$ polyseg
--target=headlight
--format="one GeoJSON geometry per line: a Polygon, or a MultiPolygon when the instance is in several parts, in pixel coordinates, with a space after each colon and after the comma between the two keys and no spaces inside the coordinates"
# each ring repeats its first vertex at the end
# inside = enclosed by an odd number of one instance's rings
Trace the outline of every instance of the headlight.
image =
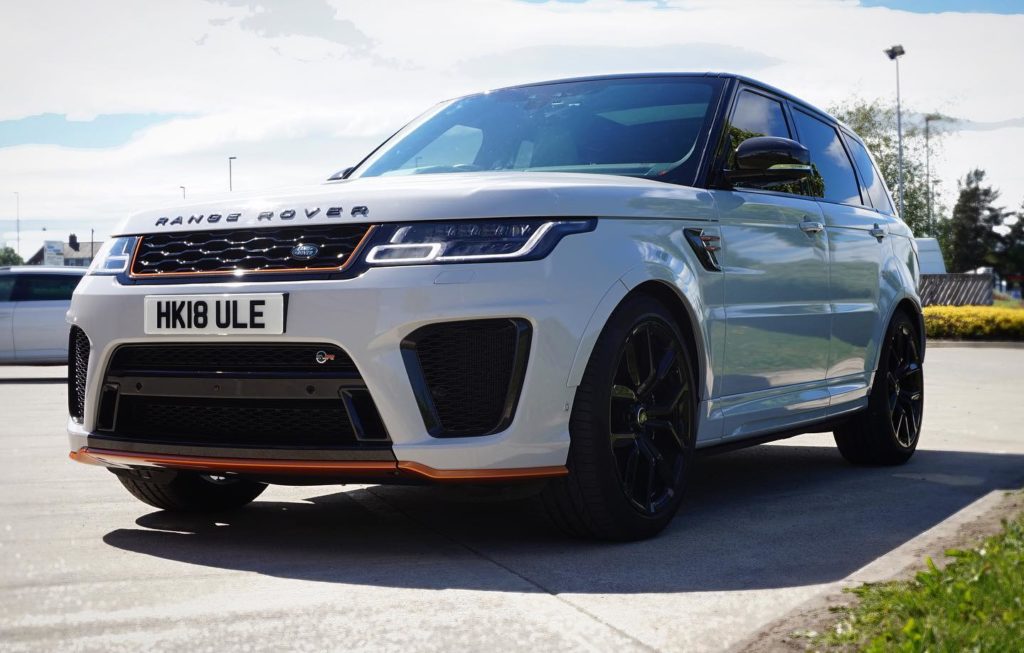
{"type": "Polygon", "coordinates": [[[365,259],[368,264],[379,266],[386,265],[534,260],[545,257],[563,236],[590,231],[596,227],[596,219],[537,219],[516,220],[471,220],[444,222],[425,222],[384,225],[365,259]]]}
{"type": "Polygon", "coordinates": [[[130,263],[138,239],[135,235],[127,237],[119,237],[108,239],[101,247],[99,251],[95,256],[88,270],[88,274],[118,274],[125,271],[130,263]]]}

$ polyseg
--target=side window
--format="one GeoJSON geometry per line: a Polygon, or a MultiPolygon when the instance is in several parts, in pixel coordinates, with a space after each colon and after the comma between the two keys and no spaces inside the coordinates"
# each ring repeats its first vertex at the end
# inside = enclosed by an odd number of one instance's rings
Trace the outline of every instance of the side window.
{"type": "Polygon", "coordinates": [[[813,172],[813,176],[806,181],[810,195],[839,203],[860,205],[862,201],[853,167],[835,128],[831,125],[799,110],[794,110],[793,116],[802,144],[809,149],[813,172]]]}
{"type": "MultiPolygon", "coordinates": [[[[732,117],[728,127],[728,150],[727,167],[733,167],[736,148],[746,139],[761,136],[772,136],[791,138],[791,133],[786,121],[782,103],[766,96],[745,89],[738,97],[732,117]]],[[[792,192],[792,188],[774,187],[771,189],[792,192]]]]}
{"type": "Polygon", "coordinates": [[[13,295],[15,301],[39,301],[70,300],[73,292],[81,278],[79,275],[54,274],[50,275],[32,274],[17,275],[17,281],[13,295]]]}
{"type": "Polygon", "coordinates": [[[855,138],[847,137],[846,141],[849,146],[859,173],[873,205],[876,210],[887,215],[894,215],[894,210],[890,200],[889,195],[882,178],[864,145],[855,138]]]}
{"type": "Polygon", "coordinates": [[[12,301],[11,297],[14,283],[14,275],[10,274],[0,274],[0,302],[12,301]]]}

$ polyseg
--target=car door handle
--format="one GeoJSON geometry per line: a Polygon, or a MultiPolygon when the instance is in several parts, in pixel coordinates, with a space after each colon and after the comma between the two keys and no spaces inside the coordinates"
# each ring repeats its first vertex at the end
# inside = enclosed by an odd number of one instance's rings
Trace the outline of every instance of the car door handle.
{"type": "Polygon", "coordinates": [[[824,230],[824,226],[822,222],[805,220],[799,223],[800,229],[806,233],[811,234],[815,234],[824,230]]]}
{"type": "Polygon", "coordinates": [[[877,224],[876,223],[869,232],[872,236],[880,240],[884,238],[887,234],[886,230],[877,224]]]}

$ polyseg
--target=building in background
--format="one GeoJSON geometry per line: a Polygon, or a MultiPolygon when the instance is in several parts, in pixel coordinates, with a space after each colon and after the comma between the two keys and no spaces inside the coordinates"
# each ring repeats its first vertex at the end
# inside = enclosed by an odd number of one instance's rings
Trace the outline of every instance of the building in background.
{"type": "Polygon", "coordinates": [[[88,267],[91,263],[94,256],[99,250],[102,245],[102,241],[79,241],[76,234],[71,233],[67,243],[60,241],[46,241],[42,247],[26,261],[27,265],[59,265],[71,267],[88,267]]]}

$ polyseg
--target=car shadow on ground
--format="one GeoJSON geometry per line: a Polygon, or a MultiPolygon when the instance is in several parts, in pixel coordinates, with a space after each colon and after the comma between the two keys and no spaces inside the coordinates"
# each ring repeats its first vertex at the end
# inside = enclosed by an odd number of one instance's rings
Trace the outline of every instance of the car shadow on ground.
{"type": "Polygon", "coordinates": [[[662,536],[644,542],[613,544],[569,539],[550,527],[533,500],[489,498],[471,490],[389,486],[323,494],[324,487],[311,488],[308,502],[258,501],[242,511],[212,516],[151,513],[137,519],[138,528],[113,530],[103,541],[120,549],[186,563],[316,581],[412,588],[589,593],[634,593],[758,589],[799,586],[840,580],[993,490],[1019,488],[1024,482],[1024,456],[920,450],[907,465],[891,468],[858,468],[845,464],[833,447],[766,445],[700,460],[682,510],[662,536]]]}

